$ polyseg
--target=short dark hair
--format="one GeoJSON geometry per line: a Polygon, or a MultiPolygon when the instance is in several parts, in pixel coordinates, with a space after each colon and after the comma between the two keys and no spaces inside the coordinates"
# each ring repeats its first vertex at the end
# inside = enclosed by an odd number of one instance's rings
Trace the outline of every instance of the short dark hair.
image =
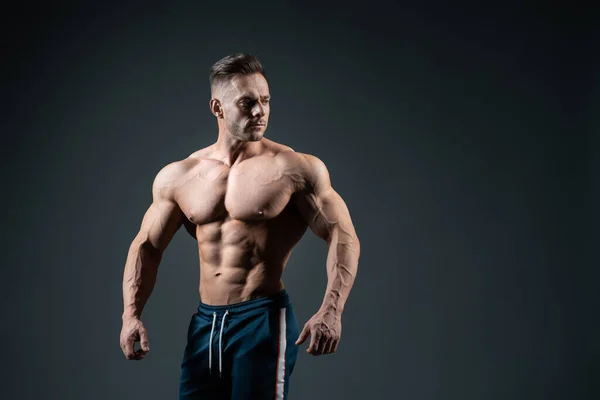
{"type": "Polygon", "coordinates": [[[225,57],[216,62],[210,69],[210,82],[211,90],[215,84],[227,81],[237,74],[246,75],[256,73],[260,73],[266,77],[262,66],[255,56],[245,53],[235,53],[225,57]]]}

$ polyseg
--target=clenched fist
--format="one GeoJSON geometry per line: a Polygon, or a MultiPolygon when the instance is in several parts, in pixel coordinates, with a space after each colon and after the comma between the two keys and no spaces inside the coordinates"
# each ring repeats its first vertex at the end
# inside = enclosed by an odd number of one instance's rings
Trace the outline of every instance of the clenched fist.
{"type": "Polygon", "coordinates": [[[120,336],[120,346],[126,358],[130,360],[141,360],[150,351],[147,332],[142,322],[136,318],[127,318],[123,320],[123,324],[120,336]],[[135,342],[140,342],[141,348],[136,351],[134,349],[135,342]]]}
{"type": "Polygon", "coordinates": [[[319,310],[305,325],[296,342],[296,346],[302,344],[310,333],[311,339],[307,352],[315,356],[333,353],[337,350],[341,334],[341,316],[335,312],[319,310]]]}

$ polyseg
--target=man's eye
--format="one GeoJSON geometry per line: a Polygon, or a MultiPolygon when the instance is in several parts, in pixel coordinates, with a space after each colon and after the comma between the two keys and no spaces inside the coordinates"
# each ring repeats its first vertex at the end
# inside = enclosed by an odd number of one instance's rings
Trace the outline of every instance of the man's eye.
{"type": "Polygon", "coordinates": [[[263,104],[269,104],[270,100],[266,99],[267,100],[263,100],[263,104]]]}

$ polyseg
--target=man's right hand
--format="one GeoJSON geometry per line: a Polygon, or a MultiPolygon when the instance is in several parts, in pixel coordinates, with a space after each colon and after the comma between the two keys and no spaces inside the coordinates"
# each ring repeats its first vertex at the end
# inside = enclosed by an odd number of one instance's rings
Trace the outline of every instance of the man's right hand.
{"type": "Polygon", "coordinates": [[[120,346],[126,358],[130,360],[141,360],[150,351],[147,332],[142,322],[137,318],[132,317],[130,318],[124,318],[122,329],[120,336],[120,346]],[[135,342],[140,342],[141,348],[136,351],[134,349],[135,342]]]}

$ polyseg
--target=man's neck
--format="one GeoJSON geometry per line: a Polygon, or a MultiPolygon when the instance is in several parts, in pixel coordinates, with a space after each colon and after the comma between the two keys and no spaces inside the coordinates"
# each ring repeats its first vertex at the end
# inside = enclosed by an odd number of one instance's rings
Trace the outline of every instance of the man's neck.
{"type": "Polygon", "coordinates": [[[262,145],[262,141],[244,141],[234,138],[229,134],[220,132],[218,139],[215,145],[216,154],[217,158],[229,166],[232,166],[239,163],[244,160],[252,157],[261,153],[262,145]]]}

